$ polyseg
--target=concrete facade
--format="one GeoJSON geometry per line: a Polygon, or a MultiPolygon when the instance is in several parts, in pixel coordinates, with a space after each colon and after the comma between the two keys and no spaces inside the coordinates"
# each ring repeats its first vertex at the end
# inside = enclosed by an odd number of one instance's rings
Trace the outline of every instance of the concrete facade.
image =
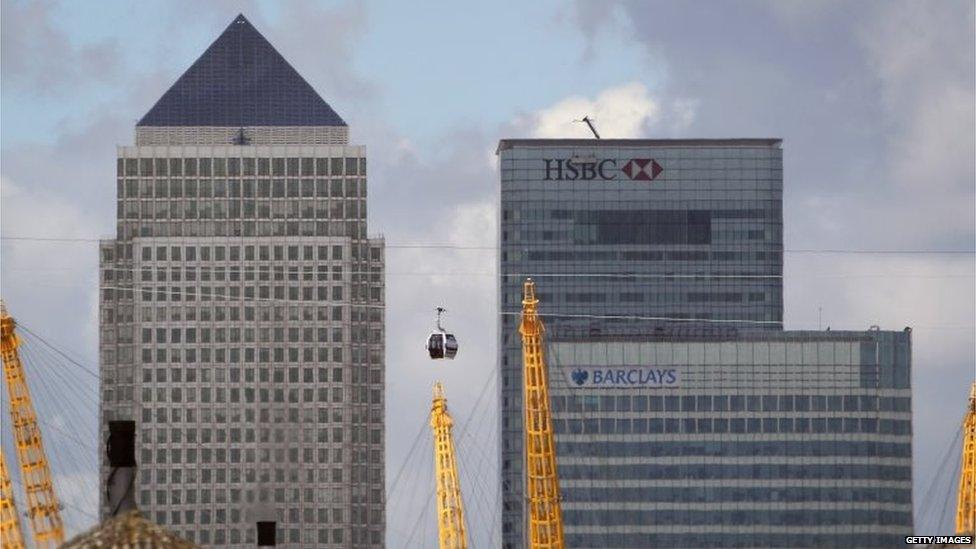
{"type": "MultiPolygon", "coordinates": [[[[293,547],[380,547],[385,539],[384,494],[384,241],[366,236],[367,185],[365,147],[346,144],[347,128],[243,17],[238,17],[137,127],[137,145],[119,147],[117,166],[117,238],[100,243],[100,347],[102,447],[110,419],[135,420],[138,479],[133,489],[138,506],[150,519],[201,545],[243,547],[256,544],[256,520],[276,519],[278,544],[293,547]],[[257,125],[217,127],[196,120],[191,99],[200,94],[191,85],[220,94],[224,83],[206,71],[232,82],[245,81],[253,67],[265,67],[257,76],[268,90],[297,85],[299,92],[282,88],[280,96],[299,98],[259,116],[257,125]],[[234,47],[247,47],[252,65],[215,68],[221,61],[241,58],[234,47]],[[303,112],[326,112],[336,125],[318,125],[303,112]],[[280,114],[284,123],[274,126],[268,119],[280,114]],[[152,124],[152,113],[165,124],[152,124]],[[180,101],[167,99],[179,91],[180,101]]],[[[250,112],[264,108],[245,97],[231,104],[250,112]]],[[[102,462],[102,487],[111,472],[102,462]]],[[[101,515],[109,514],[103,494],[101,515]]]]}

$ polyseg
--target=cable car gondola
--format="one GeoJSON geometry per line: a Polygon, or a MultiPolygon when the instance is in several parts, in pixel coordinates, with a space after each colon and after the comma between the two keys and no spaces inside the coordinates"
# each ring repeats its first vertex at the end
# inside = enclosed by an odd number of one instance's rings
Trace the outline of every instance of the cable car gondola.
{"type": "Polygon", "coordinates": [[[442,327],[440,321],[442,313],[447,310],[442,307],[437,307],[436,331],[432,332],[429,336],[426,345],[429,355],[431,359],[454,359],[457,354],[459,347],[456,339],[454,335],[445,331],[442,327]]]}

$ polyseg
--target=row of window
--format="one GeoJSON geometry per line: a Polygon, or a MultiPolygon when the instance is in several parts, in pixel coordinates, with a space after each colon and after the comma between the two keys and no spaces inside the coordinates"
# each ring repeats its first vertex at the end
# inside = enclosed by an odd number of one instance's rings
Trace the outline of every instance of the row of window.
{"type": "MultiPolygon", "coordinates": [[[[296,302],[300,301],[331,302],[343,302],[344,285],[324,286],[244,285],[223,286],[211,285],[160,286],[153,288],[141,288],[136,290],[142,302],[182,302],[196,302],[198,295],[201,302],[234,300],[243,298],[249,300],[258,299],[296,302]]],[[[374,286],[368,289],[368,299],[372,302],[379,302],[382,297],[382,289],[374,286]]],[[[360,286],[351,298],[361,300],[367,299],[365,286],[360,286]]],[[[113,299],[114,288],[106,288],[104,300],[109,301],[113,299]]]]}
{"type": "Polygon", "coordinates": [[[617,295],[600,292],[551,292],[547,295],[556,302],[563,303],[605,303],[617,301],[624,303],[739,303],[747,302],[754,303],[766,301],[766,294],[762,292],[690,292],[686,293],[670,291],[668,292],[621,292],[617,295]]]}
{"type": "MultiPolygon", "coordinates": [[[[306,477],[301,481],[309,484],[320,483],[340,483],[350,479],[354,482],[380,481],[382,474],[382,467],[367,468],[363,462],[356,462],[350,467],[325,467],[330,461],[330,448],[307,448],[289,448],[289,453],[275,452],[275,464],[289,464],[290,478],[286,481],[280,474],[272,477],[269,469],[256,470],[254,465],[246,465],[247,469],[242,470],[238,465],[231,465],[229,482],[253,484],[257,480],[262,486],[272,482],[297,484],[298,463],[302,465],[306,477]]],[[[260,467],[271,459],[271,453],[264,451],[256,460],[253,448],[225,450],[199,447],[159,449],[155,451],[157,463],[178,466],[196,463],[207,463],[256,464],[260,467]]],[[[153,450],[144,448],[141,453],[144,459],[141,463],[152,464],[153,450]]],[[[190,491],[195,491],[194,482],[189,480],[177,482],[172,483],[190,491]]],[[[351,440],[352,444],[365,444],[367,440],[351,440]]],[[[219,479],[215,481],[218,487],[228,481],[219,479]]],[[[186,499],[187,504],[196,503],[195,499],[186,499]]],[[[203,484],[209,486],[212,481],[202,480],[203,484]]],[[[333,458],[339,455],[339,450],[335,449],[333,458]]],[[[200,503],[209,503],[209,499],[203,499],[200,503]]],[[[341,436],[335,443],[342,444],[341,436]]],[[[380,443],[369,441],[375,447],[380,443]]],[[[332,462],[341,465],[341,460],[332,462]]],[[[217,471],[225,471],[218,466],[217,471]]],[[[172,505],[181,501],[171,501],[172,505]]],[[[166,482],[158,481],[160,485],[166,482]]],[[[167,470],[160,468],[156,471],[167,470]]]]}
{"type": "MultiPolygon", "coordinates": [[[[141,450],[140,465],[150,466],[154,463],[161,464],[187,465],[198,464],[219,466],[220,464],[261,463],[265,462],[254,460],[254,453],[252,449],[224,448],[209,448],[204,446],[198,447],[157,449],[155,453],[150,449],[145,448],[141,450]]],[[[323,475],[327,470],[320,465],[329,463],[329,453],[327,448],[315,448],[304,448],[300,459],[288,459],[287,463],[319,464],[318,471],[323,475]]],[[[353,468],[352,471],[363,471],[352,475],[343,472],[344,468],[333,468],[331,482],[340,484],[350,475],[353,482],[379,480],[381,476],[381,468],[372,469],[369,475],[365,474],[366,469],[353,468]]],[[[350,444],[364,444],[368,442],[365,438],[356,436],[358,431],[352,430],[353,436],[350,444]]],[[[340,436],[332,442],[343,443],[343,438],[340,436]]],[[[319,482],[327,482],[320,477],[319,482]]],[[[379,445],[378,441],[370,443],[379,445]]]]}
{"type": "MultiPolygon", "coordinates": [[[[198,257],[203,261],[219,260],[234,257],[236,262],[243,256],[246,260],[283,261],[286,257],[298,259],[300,250],[302,260],[341,260],[345,257],[341,245],[325,246],[327,245],[295,244],[271,245],[267,240],[253,246],[242,241],[239,245],[232,242],[227,244],[178,246],[172,245],[155,246],[149,245],[138,247],[135,254],[145,261],[155,260],[160,261],[196,261],[198,257]]],[[[349,244],[352,261],[367,260],[377,262],[382,260],[382,245],[370,246],[366,241],[354,241],[349,244]]],[[[133,246],[120,241],[117,245],[108,244],[101,247],[101,257],[103,264],[119,260],[133,260],[133,246]]]]}
{"type": "MultiPolygon", "coordinates": [[[[145,246],[141,248],[140,254],[142,261],[210,262],[215,261],[275,261],[339,261],[344,259],[343,245],[328,246],[296,245],[219,245],[211,246],[203,245],[181,246],[145,246]]],[[[382,249],[374,246],[370,251],[370,261],[381,261],[382,249]]],[[[248,265],[239,267],[246,270],[267,270],[269,266],[248,265]]],[[[202,270],[219,268],[219,266],[208,265],[200,267],[202,270]]],[[[292,266],[287,267],[289,271],[299,268],[292,266]]],[[[286,267],[278,265],[276,271],[286,267]]]]}
{"type": "MultiPolygon", "coordinates": [[[[383,522],[369,522],[368,525],[375,529],[367,530],[352,529],[353,536],[344,536],[344,528],[316,528],[307,525],[301,529],[279,526],[276,533],[276,540],[280,542],[315,544],[337,547],[346,547],[345,540],[349,539],[358,546],[366,542],[374,546],[381,546],[381,530],[376,528],[383,522]]],[[[205,545],[211,544],[221,546],[243,544],[252,548],[256,540],[256,528],[252,522],[246,528],[238,529],[217,528],[194,530],[175,530],[175,532],[188,541],[205,545]]],[[[180,511],[172,511],[168,514],[158,510],[154,515],[156,523],[168,527],[181,524],[180,511]]],[[[186,514],[182,524],[197,525],[196,515],[191,511],[182,511],[186,514]]],[[[333,526],[336,522],[321,521],[333,526]]]]}
{"type": "MultiPolygon", "coordinates": [[[[243,368],[236,367],[200,368],[161,367],[153,368],[144,365],[142,369],[144,383],[166,383],[170,381],[174,383],[193,383],[197,381],[208,384],[213,383],[240,382],[253,383],[258,380],[261,384],[274,383],[300,383],[304,384],[319,383],[340,383],[344,381],[344,368],[340,367],[270,368],[265,364],[259,368],[243,368]]],[[[371,372],[372,382],[379,383],[379,368],[371,372]]]]}
{"type": "Polygon", "coordinates": [[[704,486],[690,487],[672,486],[634,487],[574,487],[562,488],[561,493],[564,504],[595,502],[659,502],[672,504],[729,502],[744,503],[797,503],[820,502],[828,503],[867,502],[912,504],[912,492],[910,488],[854,487],[850,486],[822,487],[795,486],[778,488],[764,487],[704,486]]]}
{"type": "Polygon", "coordinates": [[[119,222],[117,229],[119,238],[123,240],[139,237],[317,237],[350,237],[354,239],[366,239],[366,228],[365,217],[352,221],[310,221],[271,220],[263,221],[193,221],[189,220],[171,221],[160,221],[142,220],[138,222],[119,222]]]}
{"type": "MultiPolygon", "coordinates": [[[[254,428],[254,418],[243,427],[222,428],[209,425],[198,427],[160,426],[140,430],[140,445],[148,448],[154,445],[181,444],[196,445],[198,441],[239,444],[243,441],[249,443],[258,442],[262,443],[257,449],[257,463],[267,465],[279,462],[278,468],[284,465],[286,447],[292,462],[298,462],[298,446],[302,441],[307,448],[324,449],[329,441],[329,427],[320,425],[313,428],[307,425],[298,426],[289,412],[292,425],[283,428],[287,417],[280,408],[274,410],[274,422],[264,421],[256,423],[264,427],[254,428]],[[266,444],[273,441],[276,445],[266,444]]],[[[369,442],[371,449],[340,444],[332,448],[333,452],[332,463],[340,464],[344,462],[342,453],[349,453],[352,463],[362,465],[369,463],[381,465],[381,451],[378,446],[382,442],[369,442]]],[[[382,420],[382,408],[374,407],[368,413],[362,406],[357,408],[350,419],[356,428],[381,426],[382,420]]],[[[198,469],[173,469],[171,477],[174,483],[185,481],[192,484],[198,482],[198,469]]],[[[144,482],[152,480],[153,471],[158,482],[166,483],[167,469],[163,467],[145,468],[142,473],[144,482]]],[[[226,482],[225,469],[207,469],[201,472],[199,480],[204,483],[212,482],[214,478],[210,471],[216,472],[216,483],[226,482]]],[[[288,467],[289,482],[298,482],[296,469],[288,467]]],[[[231,468],[229,473],[233,482],[240,480],[237,468],[231,468]]],[[[245,449],[245,461],[256,462],[249,456],[256,449],[249,447],[245,449]]],[[[277,482],[284,482],[279,472],[274,476],[277,482]]],[[[263,477],[268,473],[260,473],[262,480],[270,480],[263,477]]],[[[263,418],[270,416],[262,413],[263,418]]]]}
{"type": "MultiPolygon", "coordinates": [[[[241,246],[235,245],[221,246],[145,246],[141,248],[140,255],[143,261],[177,261],[182,262],[207,261],[275,261],[341,261],[343,257],[343,246],[316,246],[304,245],[300,246],[296,244],[287,246],[275,245],[241,246]]],[[[372,247],[369,251],[369,261],[379,262],[382,258],[382,248],[372,247]]],[[[240,269],[266,271],[272,266],[266,265],[244,265],[240,269]]],[[[296,266],[275,265],[275,271],[285,270],[292,271],[299,268],[296,266]]],[[[200,266],[201,271],[222,268],[213,264],[200,266]]]]}
{"type": "MultiPolygon", "coordinates": [[[[368,518],[382,512],[375,504],[370,504],[371,509],[357,505],[346,509],[342,507],[317,507],[291,508],[282,510],[286,524],[304,522],[309,525],[320,523],[338,525],[348,522],[355,524],[376,524],[376,520],[368,518]]],[[[250,521],[247,512],[233,506],[229,509],[197,509],[171,510],[170,524],[180,524],[183,520],[188,524],[234,524],[245,523],[253,527],[254,523],[250,521]]],[[[164,505],[167,499],[165,491],[141,490],[140,495],[140,503],[145,507],[156,505],[164,505]]],[[[180,492],[175,490],[170,494],[177,494],[180,492]]],[[[253,496],[248,501],[253,503],[253,496]]],[[[242,501],[238,498],[232,502],[242,501]]]]}
{"type": "MultiPolygon", "coordinates": [[[[134,290],[111,288],[102,288],[102,300],[107,302],[129,298],[135,293],[143,303],[188,302],[206,302],[218,302],[260,299],[293,302],[325,302],[334,303],[343,301],[344,286],[304,286],[236,285],[226,286],[204,285],[188,285],[186,286],[158,286],[154,288],[143,288],[134,290]]],[[[358,285],[353,288],[351,299],[361,302],[381,303],[383,294],[382,287],[358,285]]]]}
{"type": "Polygon", "coordinates": [[[902,412],[911,412],[911,397],[880,397],[873,395],[701,395],[671,396],[636,395],[601,396],[591,395],[559,395],[552,397],[552,405],[555,412],[623,412],[663,411],[676,412],[716,411],[753,412],[789,411],[902,412]]]}
{"type": "MultiPolygon", "coordinates": [[[[277,325],[277,327],[239,328],[233,327],[199,328],[199,343],[208,343],[212,341],[217,343],[228,342],[304,342],[308,343],[315,342],[324,343],[329,342],[340,343],[344,341],[342,326],[326,327],[293,327],[285,328],[277,325]]],[[[197,327],[176,328],[143,328],[141,334],[141,344],[197,344],[197,327]]]]}
{"type": "Polygon", "coordinates": [[[900,525],[911,524],[912,516],[910,511],[894,511],[867,509],[818,509],[699,511],[695,510],[647,510],[613,509],[585,510],[568,509],[563,511],[564,522],[578,526],[592,526],[609,527],[636,524],[703,525],[726,524],[739,526],[760,525],[789,526],[868,525],[872,524],[889,525],[900,525]]]}
{"type": "Polygon", "coordinates": [[[774,457],[778,456],[797,457],[819,457],[832,456],[903,458],[911,457],[911,445],[907,443],[898,443],[862,440],[734,440],[684,441],[664,440],[642,441],[577,441],[557,438],[558,457],[598,457],[602,458],[623,457],[681,457],[704,456],[739,457],[774,457]]]}
{"type": "Polygon", "coordinates": [[[366,198],[366,179],[345,179],[274,179],[216,180],[200,179],[126,179],[117,181],[118,199],[187,198],[366,198]]]}
{"type": "MultiPolygon", "coordinates": [[[[155,363],[194,364],[252,363],[271,364],[300,363],[304,364],[315,363],[344,363],[344,347],[334,347],[330,348],[306,346],[307,347],[244,348],[242,354],[240,349],[234,348],[229,349],[208,347],[192,348],[147,348],[141,350],[141,360],[144,365],[155,363]]],[[[349,358],[356,364],[366,363],[368,357],[372,361],[372,355],[359,350],[359,355],[354,355],[349,358]]]]}
{"type": "Polygon", "coordinates": [[[911,422],[907,420],[893,420],[870,418],[791,418],[767,418],[658,418],[616,419],[612,418],[592,419],[565,419],[557,418],[553,421],[556,432],[560,434],[659,434],[731,433],[735,434],[756,433],[871,433],[894,435],[911,435],[911,422]]]}
{"type": "MultiPolygon", "coordinates": [[[[746,533],[732,532],[724,533],[648,534],[614,532],[578,533],[572,532],[572,525],[567,524],[566,544],[571,547],[607,547],[643,549],[650,547],[731,547],[744,548],[769,547],[814,548],[835,547],[839,548],[852,547],[895,547],[904,545],[905,535],[911,535],[911,522],[899,523],[905,531],[895,534],[878,532],[869,534],[837,532],[833,533],[746,533]]],[[[736,527],[731,523],[730,528],[736,527]]]]}
{"type": "MultiPolygon", "coordinates": [[[[168,439],[182,441],[184,431],[200,429],[201,433],[216,424],[237,424],[252,425],[256,423],[265,425],[291,423],[291,428],[279,427],[278,432],[271,433],[276,442],[282,442],[286,432],[289,440],[298,441],[298,425],[304,410],[298,406],[282,406],[274,405],[261,407],[257,410],[253,407],[202,406],[160,407],[156,408],[156,416],[170,419],[175,425],[153,425],[148,419],[145,425],[152,425],[156,428],[154,438],[147,429],[143,431],[143,438],[149,442],[166,443],[168,439]],[[184,422],[189,426],[179,426],[184,422]]],[[[360,426],[369,422],[378,423],[382,421],[380,403],[373,403],[372,407],[366,406],[365,400],[354,407],[350,419],[354,425],[360,426]]],[[[319,425],[317,429],[305,428],[303,438],[305,442],[328,442],[328,430],[319,425]]],[[[239,435],[243,432],[247,438],[247,430],[240,431],[238,427],[216,427],[216,438],[239,435]]],[[[331,402],[340,405],[344,400],[342,387],[333,387],[331,402]]],[[[348,393],[355,395],[359,390],[378,391],[361,386],[348,388],[348,393]]],[[[143,417],[153,417],[153,408],[142,408],[143,417]]],[[[315,409],[304,412],[306,417],[314,418],[316,413],[315,409]]],[[[307,394],[311,389],[303,389],[303,395],[307,394]]],[[[290,404],[299,404],[296,397],[290,404]]],[[[259,430],[260,437],[264,439],[264,432],[259,430]]]]}
{"type": "MultiPolygon", "coordinates": [[[[209,485],[215,483],[219,486],[226,483],[237,484],[244,482],[250,487],[257,483],[262,486],[270,483],[289,484],[294,488],[304,483],[309,484],[329,482],[329,469],[324,467],[303,465],[299,467],[285,465],[286,460],[295,463],[299,462],[297,449],[289,448],[287,458],[282,446],[274,448],[273,455],[270,448],[263,447],[258,449],[257,468],[252,467],[244,468],[233,466],[226,468],[184,468],[177,466],[170,468],[163,466],[140,469],[140,482],[144,487],[154,483],[158,485],[171,484],[181,488],[198,484],[209,485]],[[273,463],[275,468],[269,467],[273,463]]],[[[352,448],[346,444],[331,448],[332,464],[340,465],[349,460],[354,468],[366,468],[367,461],[377,469],[382,467],[382,450],[374,443],[368,451],[365,447],[352,448]],[[351,459],[344,459],[344,454],[349,454],[351,459]]],[[[325,500],[321,495],[317,498],[311,492],[305,492],[304,501],[325,500]]],[[[245,449],[245,462],[249,453],[253,453],[253,449],[245,449]]],[[[324,443],[320,443],[313,449],[318,452],[324,443]]],[[[323,462],[329,462],[328,454],[323,462]]]]}
{"type": "MultiPolygon", "coordinates": [[[[344,363],[344,347],[327,348],[306,346],[301,348],[291,347],[287,348],[277,347],[273,349],[246,347],[242,353],[240,348],[205,347],[182,349],[178,348],[142,349],[141,360],[143,365],[147,366],[153,363],[192,364],[238,365],[243,364],[251,365],[259,362],[266,365],[274,362],[279,364],[290,363],[300,363],[310,366],[314,363],[344,363]]],[[[371,348],[363,346],[353,346],[349,352],[349,362],[353,364],[382,364],[382,353],[378,345],[371,348]]],[[[132,347],[125,345],[119,345],[117,355],[114,349],[103,349],[103,364],[130,364],[133,360],[132,347]]],[[[373,339],[376,344],[381,342],[377,339],[373,339]]],[[[101,346],[105,347],[107,343],[103,341],[101,346]]]]}
{"type": "MultiPolygon", "coordinates": [[[[147,307],[141,308],[141,322],[169,322],[192,321],[211,322],[238,321],[279,322],[286,321],[324,322],[330,320],[337,322],[344,320],[343,307],[318,304],[310,305],[273,305],[265,303],[242,305],[237,304],[227,305],[182,305],[147,307]]],[[[362,307],[352,306],[349,317],[353,323],[367,322],[380,323],[383,318],[383,309],[376,307],[362,307]]],[[[123,321],[121,311],[118,315],[113,308],[104,308],[105,323],[114,324],[117,317],[119,323],[132,323],[131,317],[123,321]]]]}
{"type": "MultiPolygon", "coordinates": [[[[138,279],[142,282],[165,282],[169,280],[176,282],[194,282],[198,279],[203,282],[216,281],[220,282],[227,281],[238,282],[242,280],[247,281],[288,281],[294,282],[303,281],[326,281],[330,279],[330,266],[325,264],[290,267],[265,265],[250,267],[231,266],[175,267],[160,267],[155,269],[144,267],[138,271],[138,279]]],[[[355,283],[370,281],[376,283],[382,283],[381,268],[372,267],[369,274],[353,273],[351,277],[355,283]]],[[[127,269],[102,269],[104,282],[112,282],[119,274],[119,280],[129,280],[128,274],[133,271],[127,269]]],[[[340,265],[331,265],[331,281],[343,281],[344,267],[340,265]]]]}
{"type": "MultiPolygon", "coordinates": [[[[199,387],[199,402],[205,404],[212,403],[272,403],[283,403],[342,402],[343,387],[332,387],[332,398],[328,398],[329,388],[320,387],[316,390],[308,387],[300,393],[298,388],[287,389],[283,388],[247,387],[243,388],[233,387],[199,387]]],[[[143,387],[142,402],[145,406],[152,403],[196,403],[198,394],[196,387],[176,387],[167,391],[161,388],[157,389],[154,396],[151,389],[143,387]]],[[[369,394],[369,402],[373,404],[382,404],[382,395],[380,389],[370,389],[369,394]]],[[[304,408],[302,415],[303,421],[315,421],[315,408],[304,408]]],[[[156,408],[156,422],[166,422],[167,408],[156,408]]],[[[318,408],[318,423],[329,422],[328,409],[318,408]]],[[[143,419],[151,420],[152,416],[147,408],[143,410],[143,419]]],[[[298,421],[297,416],[293,421],[298,421]]]]}
{"type": "Polygon", "coordinates": [[[910,481],[912,477],[911,466],[880,465],[876,463],[862,464],[838,463],[814,464],[781,464],[759,463],[745,464],[703,463],[684,463],[680,464],[616,464],[612,466],[577,465],[559,465],[560,478],[579,480],[621,481],[634,480],[667,480],[671,481],[713,479],[746,480],[781,479],[803,480],[808,479],[831,479],[836,480],[853,479],[895,481],[910,481]]]}
{"type": "MultiPolygon", "coordinates": [[[[594,243],[596,233],[594,225],[583,226],[577,225],[570,229],[535,229],[529,228],[502,232],[502,242],[508,242],[510,239],[515,242],[572,242],[577,244],[594,243]]],[[[742,241],[762,241],[767,239],[767,232],[770,241],[781,242],[781,231],[777,230],[752,229],[730,230],[721,230],[711,227],[711,240],[724,244],[734,243],[742,241]],[[773,235],[777,235],[778,240],[773,240],[773,235]]]]}
{"type": "Polygon", "coordinates": [[[117,172],[119,176],[200,176],[208,177],[241,176],[307,176],[366,175],[366,157],[336,157],[332,158],[316,157],[233,158],[197,158],[193,158],[117,158],[117,172]]]}
{"type": "Polygon", "coordinates": [[[515,250],[509,251],[502,251],[503,257],[502,262],[531,261],[589,262],[662,261],[728,261],[751,262],[782,262],[782,252],[778,251],[660,251],[589,251],[567,250],[539,250],[523,251],[515,250]]]}
{"type": "Polygon", "coordinates": [[[164,200],[152,202],[124,201],[117,205],[117,219],[142,220],[206,220],[211,219],[224,220],[252,219],[275,220],[295,219],[318,220],[365,220],[367,207],[365,200],[335,201],[320,200],[303,203],[296,201],[260,201],[246,200],[242,202],[221,200],[215,201],[204,200],[196,201],[164,200]]]}
{"type": "MultiPolygon", "coordinates": [[[[156,448],[142,448],[140,452],[140,466],[152,467],[152,464],[199,464],[219,466],[223,464],[258,463],[267,463],[256,458],[256,453],[253,448],[234,448],[218,447],[214,448],[199,444],[182,448],[178,447],[156,448]]],[[[337,444],[368,444],[379,445],[382,441],[382,435],[379,429],[367,429],[363,427],[349,429],[350,435],[348,442],[344,440],[343,428],[335,427],[330,442],[337,444]]],[[[287,456],[287,463],[329,463],[329,448],[304,448],[300,454],[298,448],[291,447],[287,456]]],[[[332,482],[343,482],[343,468],[333,468],[332,482]]],[[[381,477],[381,468],[374,468],[370,476],[381,477]]],[[[366,467],[352,469],[365,472],[366,467]]],[[[354,482],[368,479],[353,478],[354,482]]],[[[352,476],[367,476],[358,473],[352,476]]],[[[319,468],[320,474],[326,470],[319,468]]]]}
{"type": "MultiPolygon", "coordinates": [[[[778,222],[782,220],[781,201],[776,200],[736,201],[744,206],[752,206],[765,201],[769,206],[765,208],[746,207],[738,208],[715,208],[704,210],[646,210],[568,209],[515,208],[511,203],[502,212],[502,220],[515,222],[522,221],[576,221],[586,223],[619,219],[638,221],[650,218],[665,219],[672,222],[698,222],[707,219],[757,220],[765,219],[778,222]]],[[[706,200],[695,200],[694,205],[698,208],[706,207],[710,202],[706,200]]],[[[720,204],[729,204],[734,201],[711,201],[720,204]]],[[[533,203],[538,201],[528,201],[533,203]]]]}

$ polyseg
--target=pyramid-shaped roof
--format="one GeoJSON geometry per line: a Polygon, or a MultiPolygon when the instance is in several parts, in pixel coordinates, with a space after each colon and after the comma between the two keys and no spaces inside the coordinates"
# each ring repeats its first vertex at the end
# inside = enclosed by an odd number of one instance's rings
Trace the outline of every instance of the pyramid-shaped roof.
{"type": "Polygon", "coordinates": [[[210,126],[233,127],[258,126],[347,126],[343,120],[256,29],[243,15],[238,15],[226,29],[140,120],[137,126],[210,126]]]}

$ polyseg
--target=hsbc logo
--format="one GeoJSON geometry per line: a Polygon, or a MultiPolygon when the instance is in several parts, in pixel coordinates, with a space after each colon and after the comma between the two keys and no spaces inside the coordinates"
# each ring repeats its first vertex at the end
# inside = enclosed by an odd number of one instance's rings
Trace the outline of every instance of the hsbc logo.
{"type": "Polygon", "coordinates": [[[613,159],[582,161],[571,159],[543,159],[545,166],[545,180],[567,180],[571,181],[580,180],[586,181],[593,180],[616,180],[620,174],[625,178],[636,181],[651,181],[657,178],[664,169],[654,159],[642,158],[635,158],[627,161],[622,166],[618,166],[617,161],[613,159]]]}

